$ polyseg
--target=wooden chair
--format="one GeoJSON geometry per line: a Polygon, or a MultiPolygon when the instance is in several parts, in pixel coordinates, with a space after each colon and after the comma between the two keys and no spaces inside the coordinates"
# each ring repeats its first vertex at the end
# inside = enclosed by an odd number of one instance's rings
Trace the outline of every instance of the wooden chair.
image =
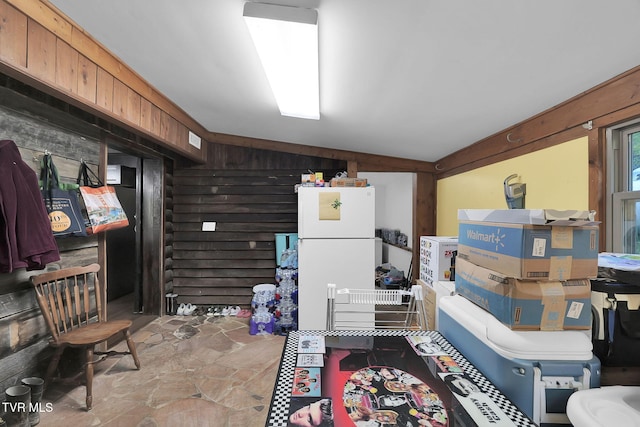
{"type": "Polygon", "coordinates": [[[92,382],[94,374],[93,364],[103,360],[109,356],[117,354],[130,354],[133,358],[136,368],[141,369],[135,346],[130,334],[131,320],[123,320],[107,321],[103,319],[102,292],[97,274],[100,269],[98,263],[82,267],[74,267],[43,273],[30,278],[35,289],[37,300],[51,335],[50,345],[56,349],[49,365],[45,378],[45,386],[50,382],[57,367],[63,352],[66,348],[84,348],[84,365],[86,392],[86,406],[89,411],[92,406],[92,382]],[[126,352],[94,352],[95,346],[120,333],[124,335],[129,351],[126,352]],[[94,361],[94,354],[103,356],[94,361]]]}

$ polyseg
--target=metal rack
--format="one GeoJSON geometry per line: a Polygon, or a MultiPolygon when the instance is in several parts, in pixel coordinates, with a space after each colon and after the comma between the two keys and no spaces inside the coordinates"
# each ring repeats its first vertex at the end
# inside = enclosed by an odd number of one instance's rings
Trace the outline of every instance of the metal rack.
{"type": "Polygon", "coordinates": [[[375,330],[379,329],[412,330],[427,330],[428,326],[421,285],[413,285],[410,290],[352,289],[348,288],[336,289],[336,284],[327,284],[327,330],[336,330],[340,329],[357,330],[364,329],[375,330]]]}

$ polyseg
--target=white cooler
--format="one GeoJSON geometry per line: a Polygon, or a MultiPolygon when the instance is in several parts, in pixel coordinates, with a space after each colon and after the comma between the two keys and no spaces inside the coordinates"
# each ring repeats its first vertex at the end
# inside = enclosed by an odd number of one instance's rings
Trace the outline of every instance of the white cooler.
{"type": "Polygon", "coordinates": [[[588,334],[578,331],[513,331],[488,312],[459,295],[442,297],[439,303],[439,331],[458,351],[493,383],[500,391],[537,424],[570,424],[566,411],[567,400],[574,391],[600,387],[600,361],[592,354],[592,344],[588,334]]]}

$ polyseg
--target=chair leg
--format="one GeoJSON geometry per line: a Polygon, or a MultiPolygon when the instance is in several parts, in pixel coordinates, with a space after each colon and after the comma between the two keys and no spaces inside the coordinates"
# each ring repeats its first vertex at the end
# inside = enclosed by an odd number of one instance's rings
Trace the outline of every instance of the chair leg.
{"type": "Polygon", "coordinates": [[[86,360],[85,370],[86,380],[86,404],[87,410],[91,410],[92,406],[92,384],[94,373],[94,369],[93,365],[94,363],[93,359],[94,353],[94,347],[90,346],[86,348],[85,356],[86,360]]]}
{"type": "Polygon", "coordinates": [[[45,375],[45,387],[50,383],[53,377],[54,373],[57,368],[58,364],[63,351],[64,351],[65,347],[56,347],[54,353],[50,362],[48,366],[47,371],[45,375]]]}
{"type": "Polygon", "coordinates": [[[132,338],[129,330],[128,329],[124,331],[123,331],[127,344],[128,347],[135,364],[136,368],[139,370],[141,366],[138,357],[136,348],[135,343],[132,338]]]}

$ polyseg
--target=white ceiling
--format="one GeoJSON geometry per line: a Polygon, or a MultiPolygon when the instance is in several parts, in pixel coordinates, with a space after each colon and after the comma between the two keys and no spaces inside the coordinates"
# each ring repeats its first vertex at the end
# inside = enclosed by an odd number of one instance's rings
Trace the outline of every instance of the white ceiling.
{"type": "Polygon", "coordinates": [[[434,161],[543,111],[640,64],[640,0],[272,0],[277,4],[316,8],[319,16],[321,115],[319,122],[280,116],[242,17],[244,0],[51,0],[51,2],[207,129],[214,132],[420,160],[434,161]]]}

